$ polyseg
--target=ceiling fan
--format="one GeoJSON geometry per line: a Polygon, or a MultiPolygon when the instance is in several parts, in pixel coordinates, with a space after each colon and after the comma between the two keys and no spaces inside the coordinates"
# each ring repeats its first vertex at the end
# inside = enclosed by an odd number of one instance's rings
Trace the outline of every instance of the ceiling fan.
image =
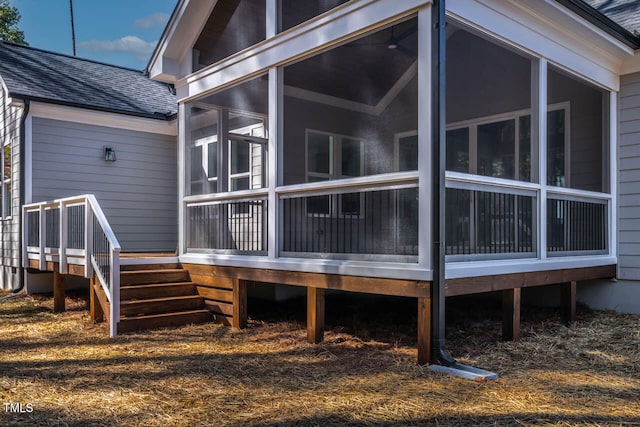
{"type": "Polygon", "coordinates": [[[390,36],[386,41],[369,43],[367,42],[354,42],[346,44],[345,47],[379,46],[385,47],[388,49],[400,52],[410,58],[415,58],[416,54],[409,48],[402,44],[403,41],[417,32],[419,26],[415,25],[396,36],[395,31],[396,26],[392,26],[390,36]]]}

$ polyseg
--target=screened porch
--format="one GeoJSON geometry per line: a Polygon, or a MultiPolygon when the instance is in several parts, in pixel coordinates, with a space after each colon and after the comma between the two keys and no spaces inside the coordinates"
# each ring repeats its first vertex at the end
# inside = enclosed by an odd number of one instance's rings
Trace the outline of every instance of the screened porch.
{"type": "MultiPolygon", "coordinates": [[[[345,273],[351,260],[371,267],[371,275],[388,262],[400,277],[407,271],[429,270],[431,169],[430,98],[428,61],[418,61],[430,52],[422,22],[415,15],[392,23],[308,57],[304,57],[183,104],[183,187],[181,255],[238,265],[283,261],[302,270],[314,268],[315,263],[345,261],[345,273]]],[[[612,255],[612,205],[610,151],[611,94],[593,83],[450,20],[447,27],[446,140],[446,250],[448,263],[517,260],[536,262],[564,256],[594,258],[612,255]]]]}

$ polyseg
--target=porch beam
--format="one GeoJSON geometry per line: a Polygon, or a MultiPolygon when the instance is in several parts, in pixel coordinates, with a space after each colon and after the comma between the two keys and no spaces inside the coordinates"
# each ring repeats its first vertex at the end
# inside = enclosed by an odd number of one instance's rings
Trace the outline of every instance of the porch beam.
{"type": "Polygon", "coordinates": [[[417,343],[418,357],[418,364],[421,365],[429,364],[431,361],[431,339],[432,341],[431,332],[431,303],[430,298],[417,298],[418,304],[418,325],[417,329],[418,331],[417,343]]]}
{"type": "Polygon", "coordinates": [[[309,342],[316,344],[322,342],[324,337],[325,309],[325,290],[321,288],[307,287],[307,337],[309,342]]]}
{"type": "Polygon", "coordinates": [[[53,297],[54,301],[53,312],[65,312],[65,293],[66,275],[62,274],[57,271],[53,271],[53,297]]]}
{"type": "Polygon", "coordinates": [[[561,299],[560,303],[561,309],[561,315],[564,323],[569,324],[575,322],[576,318],[576,299],[577,281],[569,281],[561,284],[561,299]]]}
{"type": "Polygon", "coordinates": [[[247,283],[245,280],[233,279],[232,288],[233,286],[233,306],[232,327],[238,329],[244,329],[247,325],[247,283]]]}
{"type": "Polygon", "coordinates": [[[518,341],[520,338],[520,317],[521,295],[521,288],[515,288],[511,289],[503,290],[503,302],[502,307],[503,311],[502,336],[503,341],[518,341]]]}

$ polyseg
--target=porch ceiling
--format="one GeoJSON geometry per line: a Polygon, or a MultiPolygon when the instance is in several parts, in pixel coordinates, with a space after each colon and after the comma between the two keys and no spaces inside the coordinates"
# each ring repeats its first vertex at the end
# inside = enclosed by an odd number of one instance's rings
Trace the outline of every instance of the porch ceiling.
{"type": "Polygon", "coordinates": [[[376,32],[352,42],[307,59],[285,68],[285,80],[287,85],[301,89],[372,106],[376,106],[417,60],[418,36],[416,19],[411,19],[376,32]]]}

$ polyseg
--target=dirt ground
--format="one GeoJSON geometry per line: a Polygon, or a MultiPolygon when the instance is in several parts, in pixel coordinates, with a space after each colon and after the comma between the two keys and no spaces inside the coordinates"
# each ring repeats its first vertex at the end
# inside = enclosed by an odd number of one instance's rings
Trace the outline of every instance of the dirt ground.
{"type": "Polygon", "coordinates": [[[640,316],[594,311],[579,307],[577,323],[568,327],[561,324],[558,310],[523,307],[521,342],[501,342],[500,306],[495,300],[448,299],[447,348],[459,361],[499,373],[499,380],[481,383],[435,374],[416,364],[416,300],[396,298],[376,298],[353,295],[328,295],[327,300],[327,332],[321,345],[307,344],[302,300],[281,304],[249,301],[249,328],[238,332],[215,323],[128,334],[110,340],[105,324],[94,325],[89,320],[84,294],[67,298],[67,313],[53,314],[51,297],[22,297],[0,303],[0,426],[271,426],[294,425],[340,426],[503,425],[635,425],[640,426],[640,316]]]}

